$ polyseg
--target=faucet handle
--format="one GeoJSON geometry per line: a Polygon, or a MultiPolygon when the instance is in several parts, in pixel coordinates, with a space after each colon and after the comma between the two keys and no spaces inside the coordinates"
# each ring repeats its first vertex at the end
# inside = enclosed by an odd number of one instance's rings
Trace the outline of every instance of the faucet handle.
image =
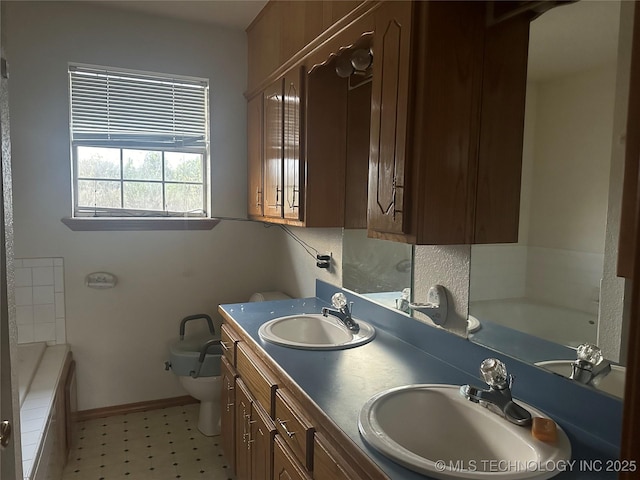
{"type": "Polygon", "coordinates": [[[603,360],[603,355],[601,349],[597,346],[589,343],[585,343],[578,346],[577,351],[577,360],[586,362],[594,366],[599,365],[603,360]]]}
{"type": "Polygon", "coordinates": [[[334,294],[331,298],[332,305],[336,308],[340,309],[344,308],[347,304],[347,299],[345,295],[341,292],[339,292],[334,294]]]}
{"type": "Polygon", "coordinates": [[[480,372],[485,382],[491,387],[502,391],[505,388],[510,387],[511,380],[511,376],[507,374],[507,369],[503,362],[495,358],[488,358],[483,361],[480,366],[480,372]]]}

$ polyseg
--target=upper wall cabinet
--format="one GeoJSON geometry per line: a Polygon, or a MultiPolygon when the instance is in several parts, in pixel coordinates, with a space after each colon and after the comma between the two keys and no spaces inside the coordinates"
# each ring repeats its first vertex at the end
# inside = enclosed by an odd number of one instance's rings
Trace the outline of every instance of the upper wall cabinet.
{"type": "Polygon", "coordinates": [[[497,14],[492,1],[270,2],[249,30],[249,215],[256,219],[312,227],[367,226],[370,236],[418,244],[456,244],[517,242],[529,24],[532,15],[524,7],[497,14]],[[353,80],[339,77],[335,63],[357,49],[370,49],[373,55],[372,82],[355,90],[353,80]]]}
{"type": "Polygon", "coordinates": [[[302,55],[302,51],[316,40],[324,32],[333,27],[363,2],[359,0],[354,1],[348,0],[321,1],[316,0],[270,0],[247,29],[248,49],[248,92],[252,97],[256,90],[263,88],[269,76],[295,57],[302,55]]]}
{"type": "Polygon", "coordinates": [[[309,75],[304,67],[296,67],[248,101],[248,181],[248,213],[251,218],[269,222],[311,227],[338,227],[344,224],[345,171],[347,106],[347,81],[338,77],[332,68],[319,68],[309,75]]]}
{"type": "Polygon", "coordinates": [[[489,27],[486,26],[486,2],[385,2],[375,11],[374,64],[371,111],[371,137],[369,167],[368,222],[370,236],[421,244],[454,244],[512,242],[517,241],[519,197],[529,21],[523,14],[489,27]]]}

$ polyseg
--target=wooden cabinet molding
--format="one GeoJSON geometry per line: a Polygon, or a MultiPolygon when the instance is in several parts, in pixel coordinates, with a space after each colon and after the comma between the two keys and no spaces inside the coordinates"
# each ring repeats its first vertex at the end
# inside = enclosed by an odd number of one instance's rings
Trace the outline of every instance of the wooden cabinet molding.
{"type": "MultiPolygon", "coordinates": [[[[248,86],[245,96],[249,99],[262,91],[294,66],[305,63],[305,59],[318,49],[333,41],[344,31],[379,4],[378,0],[322,2],[322,31],[311,40],[312,34],[317,28],[306,23],[304,39],[307,43],[290,56],[282,57],[282,39],[280,15],[286,15],[287,23],[293,23],[289,14],[302,15],[285,8],[292,6],[287,3],[271,0],[247,29],[249,60],[248,86]]],[[[318,12],[317,2],[291,2],[311,5],[309,12],[318,12]]],[[[298,36],[301,34],[287,32],[283,37],[298,36]]],[[[318,19],[309,19],[312,25],[318,19]]]]}

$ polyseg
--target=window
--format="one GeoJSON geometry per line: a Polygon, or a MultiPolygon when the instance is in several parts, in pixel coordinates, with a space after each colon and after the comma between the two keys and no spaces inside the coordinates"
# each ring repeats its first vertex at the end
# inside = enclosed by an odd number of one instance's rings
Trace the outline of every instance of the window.
{"type": "Polygon", "coordinates": [[[182,216],[207,217],[208,196],[207,192],[208,152],[208,80],[74,64],[69,66],[70,90],[70,121],[74,190],[74,217],[139,217],[182,216]]]}

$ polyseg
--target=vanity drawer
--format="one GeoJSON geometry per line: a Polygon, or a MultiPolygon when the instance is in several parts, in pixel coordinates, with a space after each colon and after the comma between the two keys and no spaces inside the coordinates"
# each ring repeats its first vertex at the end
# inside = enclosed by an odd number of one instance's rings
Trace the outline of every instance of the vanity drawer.
{"type": "Polygon", "coordinates": [[[236,349],[237,370],[239,375],[246,384],[260,405],[273,417],[274,411],[273,402],[278,383],[276,377],[271,373],[263,362],[255,356],[255,355],[244,342],[238,342],[236,349]]]}
{"type": "Polygon", "coordinates": [[[313,436],[315,429],[305,413],[302,410],[285,390],[280,389],[276,391],[275,404],[275,423],[278,432],[300,462],[310,471],[313,469],[313,436]]]}
{"type": "Polygon", "coordinates": [[[239,341],[240,340],[238,336],[227,324],[223,324],[221,328],[221,342],[220,342],[223,353],[225,357],[232,366],[236,368],[236,346],[239,341]]]}

